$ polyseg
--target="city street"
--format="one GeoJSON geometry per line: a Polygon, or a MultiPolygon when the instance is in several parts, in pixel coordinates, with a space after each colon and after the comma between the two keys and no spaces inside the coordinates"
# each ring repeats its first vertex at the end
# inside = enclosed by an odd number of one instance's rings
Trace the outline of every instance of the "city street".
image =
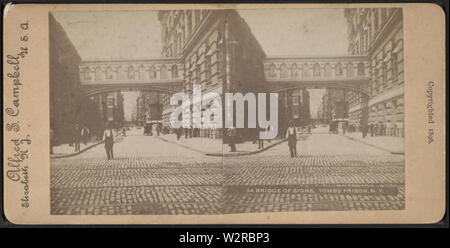
{"type": "Polygon", "coordinates": [[[315,210],[395,210],[404,208],[404,156],[394,155],[349,139],[340,135],[323,132],[301,137],[297,146],[298,158],[290,158],[287,143],[283,143],[256,155],[232,157],[210,157],[151,136],[142,136],[139,131],[117,139],[114,148],[115,160],[107,160],[103,143],[77,156],[51,160],[51,214],[207,214],[315,210]]]}

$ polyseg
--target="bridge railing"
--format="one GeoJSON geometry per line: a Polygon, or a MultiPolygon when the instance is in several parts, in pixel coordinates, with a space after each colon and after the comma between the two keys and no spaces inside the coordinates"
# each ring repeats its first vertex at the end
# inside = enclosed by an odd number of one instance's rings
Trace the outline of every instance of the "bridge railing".
{"type": "Polygon", "coordinates": [[[160,83],[176,81],[182,81],[184,77],[184,72],[183,65],[180,58],[161,58],[157,59],[129,60],[109,60],[87,61],[83,61],[79,66],[80,79],[82,85],[114,84],[121,83],[132,83],[136,84],[141,83],[160,83]]]}
{"type": "Polygon", "coordinates": [[[347,55],[349,56],[319,57],[269,57],[264,60],[264,68],[266,81],[270,82],[291,81],[345,81],[364,80],[370,78],[369,67],[369,60],[364,56],[347,55]]]}

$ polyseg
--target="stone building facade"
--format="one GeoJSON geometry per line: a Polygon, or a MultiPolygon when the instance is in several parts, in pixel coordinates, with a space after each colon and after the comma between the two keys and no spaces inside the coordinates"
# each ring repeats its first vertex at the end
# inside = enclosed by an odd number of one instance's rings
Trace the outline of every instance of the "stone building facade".
{"type": "Polygon", "coordinates": [[[391,8],[361,8],[357,9],[345,9],[345,15],[348,25],[348,38],[349,42],[348,53],[353,54],[366,55],[370,66],[370,82],[368,86],[369,96],[365,96],[356,92],[349,92],[349,124],[359,127],[366,124],[381,125],[386,128],[385,135],[404,137],[404,96],[403,89],[404,83],[403,60],[403,33],[402,10],[391,8]]]}
{"type": "MultiPolygon", "coordinates": [[[[163,42],[162,55],[167,57],[176,56],[181,57],[180,63],[184,64],[184,83],[181,89],[193,99],[193,84],[200,85],[202,96],[212,91],[222,96],[227,92],[240,92],[244,94],[248,92],[254,92],[258,89],[263,88],[264,78],[263,59],[266,55],[252,34],[248,26],[235,10],[172,10],[170,11],[160,11],[158,16],[162,26],[162,38],[163,42]]],[[[166,126],[174,107],[169,105],[170,94],[165,94],[163,101],[163,124],[166,126]]],[[[198,135],[202,137],[222,138],[222,129],[200,129],[198,135]]],[[[203,105],[203,109],[210,106],[203,105]]]]}
{"type": "Polygon", "coordinates": [[[72,43],[67,36],[61,25],[57,22],[53,15],[49,14],[49,45],[50,91],[50,128],[53,132],[53,144],[64,143],[71,142],[72,136],[72,131],[76,122],[78,122],[78,115],[80,114],[78,106],[80,95],[79,83],[78,64],[81,60],[80,56],[72,43]]]}

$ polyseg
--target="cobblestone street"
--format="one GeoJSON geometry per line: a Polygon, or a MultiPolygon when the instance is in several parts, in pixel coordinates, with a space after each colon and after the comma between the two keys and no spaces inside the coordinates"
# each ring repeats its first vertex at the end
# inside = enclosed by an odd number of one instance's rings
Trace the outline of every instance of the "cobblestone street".
{"type": "Polygon", "coordinates": [[[303,136],[297,146],[299,157],[289,158],[287,144],[283,143],[259,154],[235,157],[210,157],[164,141],[154,137],[137,135],[119,138],[114,148],[115,160],[105,160],[106,155],[103,145],[99,145],[77,156],[51,160],[51,214],[217,214],[226,213],[319,210],[392,210],[404,208],[404,156],[391,154],[338,135],[317,133],[309,136],[303,136]]]}

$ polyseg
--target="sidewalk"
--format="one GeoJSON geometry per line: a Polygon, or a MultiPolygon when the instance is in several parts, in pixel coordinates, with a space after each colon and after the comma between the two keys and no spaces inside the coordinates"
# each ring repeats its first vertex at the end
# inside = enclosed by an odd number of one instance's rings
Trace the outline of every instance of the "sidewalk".
{"type": "Polygon", "coordinates": [[[392,154],[397,154],[404,155],[404,138],[399,137],[387,136],[373,136],[373,137],[368,134],[364,139],[362,136],[361,132],[351,132],[353,133],[339,134],[353,140],[357,141],[376,148],[382,150],[389,152],[392,154]]]}
{"type": "Polygon", "coordinates": [[[98,145],[99,144],[103,143],[102,139],[101,141],[93,141],[87,142],[86,146],[84,143],[80,143],[80,151],[76,152],[75,151],[75,147],[73,146],[69,146],[69,144],[63,144],[56,146],[53,147],[53,153],[50,157],[51,159],[56,158],[63,158],[77,155],[98,145]]]}
{"type": "MultiPolygon", "coordinates": [[[[98,141],[94,139],[92,139],[86,143],[86,146],[82,141],[80,144],[80,151],[75,152],[75,147],[73,146],[69,146],[69,144],[61,144],[57,146],[53,146],[53,154],[49,155],[51,159],[60,158],[64,158],[73,156],[77,155],[94,147],[100,144],[104,143],[104,141],[102,140],[98,141]]],[[[116,133],[115,137],[121,136],[121,134],[120,133],[116,133]]]]}
{"type": "Polygon", "coordinates": [[[287,139],[274,139],[269,143],[266,139],[264,142],[264,149],[258,149],[258,144],[254,144],[250,141],[245,142],[236,144],[236,152],[230,152],[230,148],[227,144],[223,144],[221,139],[202,138],[198,137],[185,139],[183,135],[180,140],[177,141],[175,134],[165,134],[167,135],[154,136],[166,142],[169,142],[200,153],[210,156],[221,156],[225,157],[234,156],[238,156],[254,154],[264,151],[274,146],[284,142],[287,139]]]}

